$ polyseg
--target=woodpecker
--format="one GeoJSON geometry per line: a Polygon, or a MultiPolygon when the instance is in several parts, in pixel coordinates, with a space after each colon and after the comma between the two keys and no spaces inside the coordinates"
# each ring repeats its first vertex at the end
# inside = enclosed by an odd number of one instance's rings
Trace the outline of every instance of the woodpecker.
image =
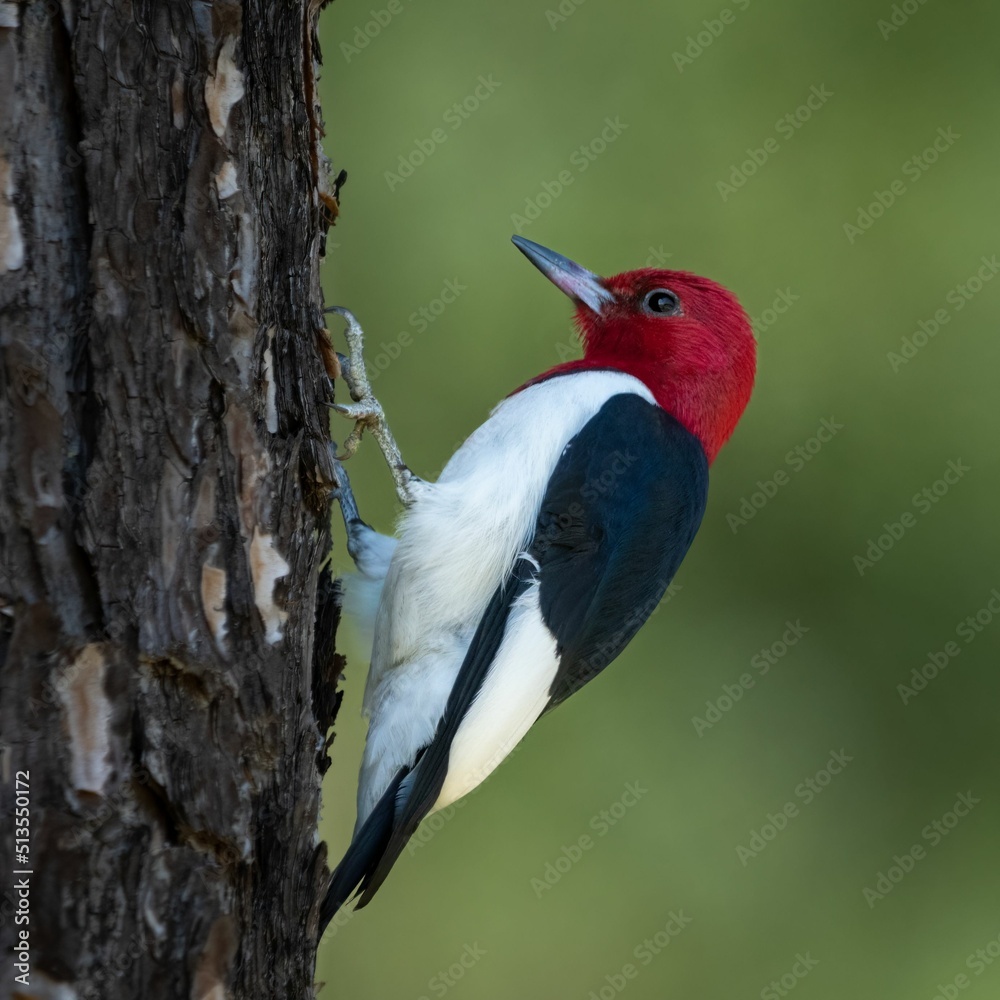
{"type": "Polygon", "coordinates": [[[383,449],[404,508],[396,539],[377,533],[361,520],[341,465],[337,470],[350,551],[375,608],[374,637],[364,702],[370,720],[357,794],[357,820],[352,842],[330,881],[320,913],[320,933],[356,889],[359,908],[369,903],[421,820],[466,795],[491,773],[540,718],[600,673],[624,648],[658,604],[693,541],[705,510],[709,466],[736,426],[752,393],[757,349],[748,317],[733,294],[716,283],[688,272],[643,268],[604,279],[537,243],[515,235],[513,244],[573,302],[584,355],[532,378],[502,401],[451,458],[434,484],[420,479],[404,464],[364,372],[362,330],[350,311],[334,308],[346,318],[349,356],[337,356],[355,403],[334,408],[356,421],[344,449],[350,456],[367,428],[383,449]]]}

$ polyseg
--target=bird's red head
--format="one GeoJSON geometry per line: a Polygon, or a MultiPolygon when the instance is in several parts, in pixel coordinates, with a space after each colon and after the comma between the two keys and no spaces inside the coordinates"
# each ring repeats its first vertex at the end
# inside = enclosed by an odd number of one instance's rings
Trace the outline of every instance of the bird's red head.
{"type": "Polygon", "coordinates": [[[636,270],[601,279],[566,258],[519,236],[513,241],[538,268],[577,303],[575,319],[583,340],[584,358],[561,365],[549,373],[596,368],[614,368],[636,376],[647,385],[657,402],[700,439],[710,462],[734,430],[751,396],[756,366],[756,346],[750,322],[735,296],[717,283],[687,272],[655,269],[636,270]]]}

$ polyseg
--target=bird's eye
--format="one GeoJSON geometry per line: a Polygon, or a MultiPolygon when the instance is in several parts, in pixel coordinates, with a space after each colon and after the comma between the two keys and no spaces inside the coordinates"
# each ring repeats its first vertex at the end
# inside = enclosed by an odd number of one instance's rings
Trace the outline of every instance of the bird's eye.
{"type": "Polygon", "coordinates": [[[661,315],[677,315],[680,311],[680,302],[678,296],[673,292],[667,289],[655,289],[647,294],[643,303],[644,308],[649,312],[661,315]]]}

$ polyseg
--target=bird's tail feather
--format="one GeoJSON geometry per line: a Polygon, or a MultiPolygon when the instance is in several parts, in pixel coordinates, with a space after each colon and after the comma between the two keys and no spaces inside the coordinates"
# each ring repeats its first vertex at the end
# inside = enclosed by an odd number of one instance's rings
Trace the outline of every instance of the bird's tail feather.
{"type": "MultiPolygon", "coordinates": [[[[360,886],[360,891],[365,892],[372,876],[379,867],[392,838],[395,823],[397,793],[402,782],[409,772],[410,768],[402,768],[394,778],[352,841],[345,855],[333,873],[320,912],[320,936],[341,907],[346,903],[352,892],[360,886]]],[[[370,894],[358,904],[359,908],[369,902],[370,894]]]]}

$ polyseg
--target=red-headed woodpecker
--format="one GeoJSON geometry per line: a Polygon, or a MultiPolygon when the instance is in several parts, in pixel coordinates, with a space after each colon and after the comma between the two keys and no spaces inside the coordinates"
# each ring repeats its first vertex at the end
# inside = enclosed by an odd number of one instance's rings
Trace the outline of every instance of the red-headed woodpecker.
{"type": "Polygon", "coordinates": [[[514,244],[574,302],[585,355],[535,377],[503,401],[451,458],[435,484],[420,481],[404,465],[364,375],[360,327],[345,309],[351,355],[340,362],[356,404],[336,408],[358,422],[346,448],[352,452],[364,427],[371,429],[385,453],[405,508],[397,540],[379,535],[360,520],[343,478],[341,494],[352,557],[378,597],[371,662],[364,702],[370,722],[358,789],[357,822],[351,846],[333,874],[320,914],[321,931],[356,888],[360,907],[369,902],[422,819],[467,794],[488,776],[541,716],[591,680],[621,652],[661,599],[697,532],[706,503],[709,464],[732,433],[752,393],[756,348],[749,320],[733,294],[709,280],[681,271],[642,269],[603,279],[536,243],[514,236],[514,244]]]}

